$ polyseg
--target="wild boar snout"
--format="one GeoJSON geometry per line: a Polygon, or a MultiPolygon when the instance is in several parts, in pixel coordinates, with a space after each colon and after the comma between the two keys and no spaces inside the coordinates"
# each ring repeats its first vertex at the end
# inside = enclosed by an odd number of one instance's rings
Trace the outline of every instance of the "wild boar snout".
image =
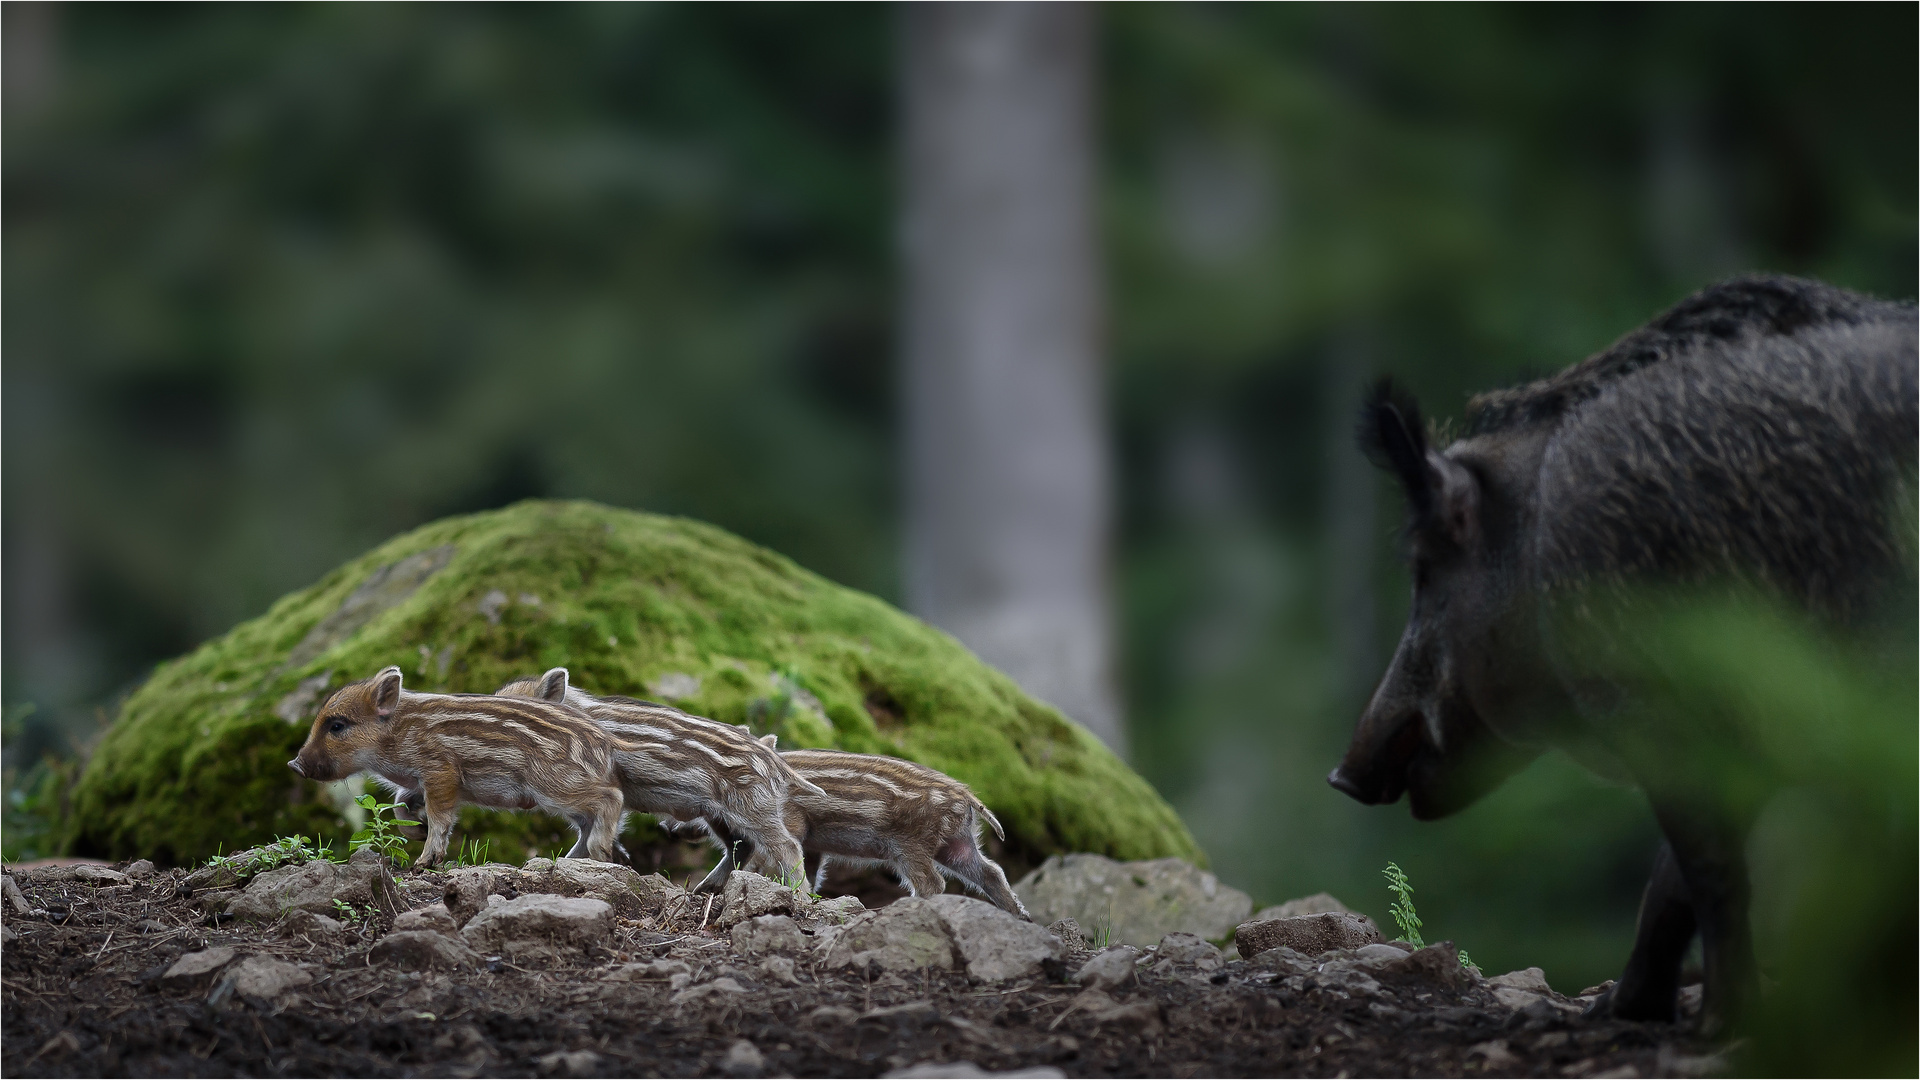
{"type": "Polygon", "coordinates": [[[297,773],[305,777],[305,771],[302,766],[297,757],[288,761],[287,765],[297,773]]]}

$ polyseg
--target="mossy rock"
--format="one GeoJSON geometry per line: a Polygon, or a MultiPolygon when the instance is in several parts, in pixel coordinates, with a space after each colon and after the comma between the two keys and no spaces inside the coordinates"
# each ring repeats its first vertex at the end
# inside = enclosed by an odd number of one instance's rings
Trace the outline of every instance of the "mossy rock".
{"type": "MultiPolygon", "coordinates": [[[[835,585],[779,556],[709,525],[579,502],[530,501],[496,511],[442,520],[398,537],[273,605],[270,611],[160,668],[123,704],[73,791],[65,847],[76,854],[189,862],[293,833],[342,839],[359,815],[343,785],[317,785],[288,770],[325,691],[399,663],[411,689],[489,693],[512,678],[564,664],[582,689],[668,701],[695,713],[779,734],[781,747],[826,747],[899,756],[935,767],[971,785],[1006,826],[1008,855],[1029,864],[1057,852],[1098,852],[1124,861],[1171,855],[1202,859],[1187,829],[1165,802],[1094,737],[984,664],[952,638],[870,596],[835,585]]],[[[461,823],[466,835],[490,839],[495,859],[551,850],[566,831],[550,817],[468,809],[461,823]]]]}

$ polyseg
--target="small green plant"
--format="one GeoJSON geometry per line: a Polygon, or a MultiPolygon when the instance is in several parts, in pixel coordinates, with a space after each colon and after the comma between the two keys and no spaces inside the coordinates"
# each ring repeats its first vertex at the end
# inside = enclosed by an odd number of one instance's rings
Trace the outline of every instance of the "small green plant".
{"type": "Polygon", "coordinates": [[[379,908],[370,904],[359,908],[343,900],[337,898],[332,901],[335,910],[341,921],[351,925],[357,925],[371,919],[379,913],[379,908]]]}
{"type": "MultiPolygon", "coordinates": [[[[1390,862],[1382,874],[1387,880],[1389,890],[1398,898],[1388,911],[1401,931],[1400,939],[1418,947],[1424,947],[1425,943],[1420,933],[1423,924],[1416,912],[1412,901],[1413,889],[1407,875],[1394,863],[1390,862]]],[[[1466,950],[1462,949],[1458,953],[1460,965],[1479,974],[1480,968],[1472,963],[1466,950]]]]}
{"type": "Polygon", "coordinates": [[[317,843],[302,834],[286,837],[280,837],[267,844],[231,854],[217,854],[209,859],[206,866],[226,866],[242,877],[265,872],[289,864],[302,864],[314,860],[339,861],[331,850],[330,842],[317,843]]]}
{"type": "Polygon", "coordinates": [[[1394,863],[1390,862],[1383,873],[1388,883],[1389,890],[1398,898],[1388,911],[1401,931],[1399,940],[1406,941],[1416,947],[1424,947],[1425,943],[1420,933],[1422,922],[1415,910],[1412,900],[1413,889],[1405,873],[1394,863]]]}
{"type": "Polygon", "coordinates": [[[490,846],[491,842],[490,838],[484,841],[470,840],[463,842],[456,855],[455,866],[463,867],[483,865],[490,861],[490,846]]]}
{"type": "Polygon", "coordinates": [[[1103,949],[1112,944],[1113,916],[1114,900],[1110,898],[1105,921],[1086,936],[1091,948],[1096,950],[1103,949]]]}
{"type": "Polygon", "coordinates": [[[402,804],[381,802],[373,794],[362,794],[355,799],[356,804],[368,812],[363,826],[349,840],[349,850],[355,852],[366,848],[392,860],[396,866],[405,866],[410,862],[406,838],[397,831],[400,826],[418,826],[419,821],[397,818],[397,812],[405,808],[402,804]]]}

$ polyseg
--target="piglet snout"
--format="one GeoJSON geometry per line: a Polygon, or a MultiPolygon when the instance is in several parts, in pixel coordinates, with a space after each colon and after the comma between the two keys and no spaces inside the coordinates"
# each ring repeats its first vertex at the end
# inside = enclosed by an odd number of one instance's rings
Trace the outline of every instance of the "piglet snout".
{"type": "Polygon", "coordinates": [[[302,767],[297,758],[287,762],[289,767],[302,776],[306,775],[302,767]]]}

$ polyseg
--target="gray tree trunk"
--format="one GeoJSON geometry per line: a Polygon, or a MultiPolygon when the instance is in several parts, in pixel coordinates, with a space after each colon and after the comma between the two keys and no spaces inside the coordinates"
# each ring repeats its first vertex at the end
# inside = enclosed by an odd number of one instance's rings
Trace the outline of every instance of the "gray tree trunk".
{"type": "Polygon", "coordinates": [[[1100,309],[1093,207],[1092,10],[1081,3],[927,4],[906,5],[902,19],[905,304],[903,385],[906,452],[906,595],[911,608],[1121,751],[1124,731],[1113,676],[1109,571],[1110,469],[1100,348],[1100,309]]]}

